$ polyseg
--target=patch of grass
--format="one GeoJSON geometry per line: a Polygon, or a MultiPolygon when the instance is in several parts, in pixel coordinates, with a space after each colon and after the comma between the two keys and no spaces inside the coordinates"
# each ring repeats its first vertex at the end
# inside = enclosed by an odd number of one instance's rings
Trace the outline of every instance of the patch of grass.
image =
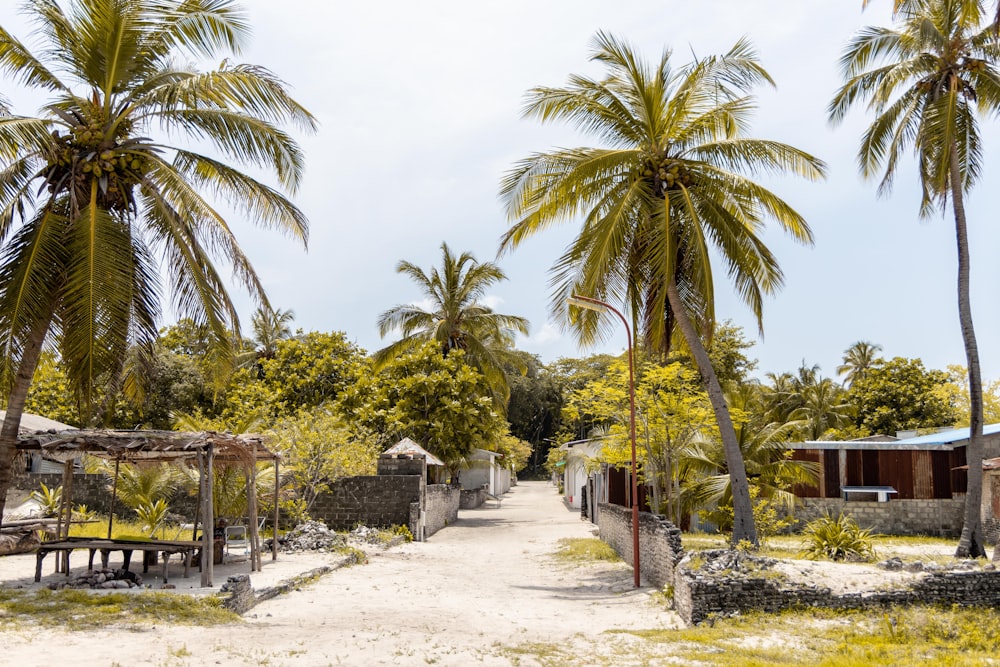
{"type": "Polygon", "coordinates": [[[555,555],[562,560],[577,562],[582,561],[618,561],[622,559],[613,548],[603,541],[597,538],[564,538],[559,540],[559,548],[555,555]]]}
{"type": "Polygon", "coordinates": [[[169,623],[183,625],[214,625],[239,622],[240,616],[223,608],[218,597],[196,597],[157,592],[129,593],[96,591],[76,589],[27,591],[0,589],[0,627],[7,627],[30,621],[38,625],[76,630],[93,628],[96,618],[103,625],[116,624],[169,623]]]}
{"type": "Polygon", "coordinates": [[[947,667],[996,665],[995,655],[1000,646],[1000,611],[993,609],[917,606],[887,610],[841,611],[816,609],[792,611],[774,615],[754,613],[731,619],[718,619],[693,628],[675,630],[617,631],[646,639],[650,644],[642,645],[636,654],[646,661],[671,658],[682,664],[699,664],[723,667],[761,667],[775,665],[794,667],[857,667],[875,665],[938,665],[947,667]]]}

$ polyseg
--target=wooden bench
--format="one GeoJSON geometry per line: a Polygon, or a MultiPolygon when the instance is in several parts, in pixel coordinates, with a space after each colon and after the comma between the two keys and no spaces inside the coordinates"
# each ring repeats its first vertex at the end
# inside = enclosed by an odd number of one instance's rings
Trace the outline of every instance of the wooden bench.
{"type": "Polygon", "coordinates": [[[64,540],[42,543],[36,551],[36,561],[35,582],[41,581],[42,564],[46,555],[53,552],[66,554],[66,576],[69,577],[69,558],[72,551],[79,549],[87,549],[89,553],[88,569],[93,569],[93,563],[96,552],[100,551],[102,567],[107,568],[111,551],[123,551],[123,569],[128,572],[133,552],[140,551],[144,553],[143,572],[148,572],[149,559],[145,558],[146,554],[162,553],[162,575],[164,584],[168,582],[168,571],[169,559],[172,554],[181,554],[184,567],[184,577],[189,577],[192,554],[202,547],[202,543],[193,541],[179,541],[151,540],[147,541],[82,538],[72,538],[64,540]]]}

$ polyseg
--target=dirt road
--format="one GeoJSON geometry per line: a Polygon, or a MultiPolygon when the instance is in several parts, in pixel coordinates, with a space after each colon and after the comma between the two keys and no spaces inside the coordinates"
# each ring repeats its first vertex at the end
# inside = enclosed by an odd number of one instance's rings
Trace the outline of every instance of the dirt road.
{"type": "Polygon", "coordinates": [[[576,646],[569,654],[597,656],[637,640],[628,635],[601,634],[608,630],[677,627],[678,618],[650,600],[652,589],[632,589],[631,570],[622,563],[569,565],[554,559],[560,538],[590,537],[593,526],[566,509],[551,484],[524,481],[503,498],[502,506],[460,511],[458,522],[421,543],[406,544],[371,556],[369,564],[338,570],[299,590],[256,606],[242,625],[210,628],[161,627],[109,637],[100,631],[93,636],[78,632],[5,638],[6,664],[57,664],[182,666],[187,665],[470,665],[531,665],[551,654],[551,645],[576,646]]]}

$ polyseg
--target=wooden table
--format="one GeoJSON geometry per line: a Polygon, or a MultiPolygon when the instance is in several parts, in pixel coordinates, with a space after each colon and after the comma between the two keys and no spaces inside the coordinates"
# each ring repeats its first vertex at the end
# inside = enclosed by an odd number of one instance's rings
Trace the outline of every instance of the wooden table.
{"type": "MultiPolygon", "coordinates": [[[[133,551],[141,551],[145,553],[162,553],[162,575],[164,584],[168,582],[168,569],[169,559],[172,554],[181,554],[184,566],[184,577],[188,577],[193,553],[202,547],[201,541],[137,540],[99,539],[89,538],[71,538],[66,540],[41,543],[36,552],[36,561],[35,582],[41,581],[42,564],[46,555],[51,552],[66,553],[66,575],[69,576],[69,557],[73,550],[87,549],[89,553],[88,569],[93,569],[93,561],[96,552],[100,551],[102,566],[107,568],[111,551],[123,551],[123,569],[128,572],[133,551]]],[[[144,556],[143,563],[143,573],[148,572],[148,561],[144,556]]]]}

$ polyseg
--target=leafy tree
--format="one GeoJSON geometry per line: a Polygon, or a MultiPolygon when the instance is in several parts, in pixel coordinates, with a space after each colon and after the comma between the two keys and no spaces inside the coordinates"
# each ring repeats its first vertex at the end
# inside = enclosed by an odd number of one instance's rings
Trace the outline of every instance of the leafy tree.
{"type": "MultiPolygon", "coordinates": [[[[956,425],[965,426],[969,425],[969,409],[968,374],[965,367],[957,365],[949,365],[946,371],[951,382],[942,388],[942,393],[951,404],[955,406],[956,412],[956,425]]],[[[984,425],[1000,423],[1000,380],[993,380],[983,386],[984,425]]]]}
{"type": "Polygon", "coordinates": [[[41,49],[35,52],[0,27],[0,68],[17,81],[51,95],[37,118],[8,114],[0,117],[0,347],[0,374],[9,400],[0,436],[0,511],[9,484],[19,421],[43,343],[56,338],[65,370],[88,412],[97,386],[106,381],[130,391],[138,382],[125,363],[131,351],[151,355],[160,309],[160,276],[168,276],[175,312],[209,326],[220,349],[230,348],[239,321],[226,281],[214,262],[227,261],[237,279],[260,303],[267,303],[262,286],[216,203],[225,201],[251,221],[305,240],[308,221],[284,194],[231,166],[251,166],[276,174],[282,188],[294,192],[302,174],[302,156],[295,141],[279,127],[289,120],[311,130],[314,118],[287,94],[283,82],[262,67],[227,62],[207,73],[176,65],[177,61],[237,54],[249,31],[243,14],[232,0],[70,0],[68,10],[49,0],[28,0],[23,11],[36,26],[41,49]],[[207,143],[206,154],[170,140],[184,137],[207,143]],[[160,271],[155,257],[164,257],[166,271],[160,271]]]}
{"type": "Polygon", "coordinates": [[[754,342],[746,338],[743,329],[727,319],[716,327],[710,343],[707,347],[708,353],[720,383],[724,386],[728,384],[745,382],[748,376],[757,366],[757,360],[747,356],[746,352],[754,347],[754,342]]]}
{"type": "Polygon", "coordinates": [[[274,450],[281,453],[288,478],[285,488],[294,493],[306,517],[313,506],[317,497],[329,488],[340,477],[375,474],[380,450],[376,439],[368,435],[354,433],[335,412],[327,408],[320,407],[303,411],[278,423],[270,432],[270,443],[274,450]]]}
{"type": "Polygon", "coordinates": [[[958,259],[958,308],[969,376],[970,402],[969,474],[964,525],[956,556],[985,556],[981,518],[983,427],[982,385],[979,355],[971,311],[969,249],[964,196],[980,175],[983,157],[978,115],[996,113],[1000,106],[1000,71],[995,67],[999,54],[996,27],[986,24],[981,2],[966,0],[902,0],[897,3],[896,28],[867,27],[851,40],[840,61],[846,82],[829,105],[830,120],[838,123],[856,103],[866,101],[877,117],[864,134],[858,160],[864,177],[873,177],[881,173],[880,192],[887,192],[895,175],[901,152],[911,147],[915,150],[922,189],[921,216],[929,216],[939,205],[943,212],[950,206],[954,218],[958,259]]]}
{"type": "Polygon", "coordinates": [[[342,332],[310,332],[276,343],[274,357],[258,359],[264,374],[262,378],[251,368],[240,369],[234,375],[225,396],[221,417],[228,420],[238,419],[247,414],[253,414],[262,419],[279,419],[293,415],[300,410],[316,407],[335,400],[367,371],[368,365],[363,350],[348,341],[342,332]]]}
{"type": "Polygon", "coordinates": [[[524,318],[496,313],[480,301],[491,286],[507,278],[498,265],[488,262],[480,263],[468,251],[457,257],[452,254],[446,243],[442,243],[442,262],[440,270],[435,266],[429,273],[409,262],[401,261],[397,266],[397,272],[411,277],[431,304],[428,310],[412,304],[398,305],[382,313],[378,319],[379,333],[383,336],[398,330],[403,338],[375,353],[374,360],[377,368],[401,354],[414,350],[432,340],[446,357],[452,350],[463,350],[467,361],[472,364],[486,377],[498,400],[497,407],[502,411],[506,409],[509,388],[503,366],[514,359],[507,352],[512,346],[515,332],[528,333],[528,322],[524,318]]]}
{"type": "Polygon", "coordinates": [[[78,425],[82,423],[79,409],[75,402],[69,379],[59,364],[55,351],[46,350],[41,353],[33,382],[27,396],[24,408],[26,412],[39,415],[71,425],[78,425]]]}
{"type": "Polygon", "coordinates": [[[362,377],[350,388],[340,405],[347,421],[357,428],[376,435],[378,447],[384,449],[407,436],[444,461],[449,468],[454,479],[463,460],[475,448],[490,449],[497,446],[498,439],[510,433],[505,419],[496,412],[490,388],[484,376],[463,359],[464,351],[455,350],[443,357],[436,343],[427,344],[386,363],[380,372],[362,377]]]}
{"type": "Polygon", "coordinates": [[[844,351],[843,363],[836,368],[838,375],[844,375],[844,384],[850,386],[854,380],[861,377],[871,368],[879,364],[883,361],[878,355],[883,346],[862,340],[855,343],[844,351]]]}
{"type": "MultiPolygon", "coordinates": [[[[733,540],[757,543],[746,474],[721,387],[704,344],[714,329],[714,281],[708,248],[714,246],[738,292],[760,321],[763,296],[779,289],[783,274],[758,233],[769,218],[800,242],[812,241],[806,222],[780,198],[747,176],[762,172],[794,172],[811,179],[822,176],[822,162],[786,144],[744,137],[754,102],[749,90],[760,83],[773,83],[748,42],[741,40],[725,55],[702,58],[674,70],[669,50],[652,66],[645,64],[630,46],[605,33],[597,33],[593,58],[607,67],[607,75],[600,81],[576,75],[565,88],[537,88],[530,93],[525,113],[545,121],[564,120],[608,142],[606,148],[576,148],[535,154],[519,162],[504,180],[501,191],[513,224],[501,242],[506,251],[554,223],[583,217],[581,231],[555,266],[553,312],[564,317],[564,300],[574,293],[623,303],[652,350],[667,350],[675,324],[694,357],[714,409],[733,481],[736,515],[733,540]]],[[[570,321],[581,341],[588,344],[599,334],[597,313],[588,312],[570,321]]]]}
{"type": "Polygon", "coordinates": [[[520,359],[521,366],[526,371],[522,374],[512,367],[507,369],[510,392],[506,416],[513,436],[530,443],[532,450],[530,461],[533,472],[538,472],[546,459],[547,453],[561,424],[560,414],[563,401],[561,387],[557,377],[538,360],[537,356],[522,352],[514,352],[520,359]]]}
{"type": "Polygon", "coordinates": [[[847,397],[857,410],[856,425],[871,434],[894,434],[898,431],[953,425],[958,417],[956,406],[950,402],[946,388],[949,383],[949,377],[945,372],[937,370],[926,370],[921,360],[896,357],[871,370],[853,383],[847,397]]]}
{"type": "Polygon", "coordinates": [[[511,434],[500,436],[492,446],[495,451],[503,456],[501,464],[514,473],[524,469],[532,455],[532,447],[530,443],[511,434]]]}
{"type": "Polygon", "coordinates": [[[262,307],[257,309],[252,317],[252,327],[258,356],[269,359],[274,358],[278,342],[292,337],[292,332],[289,325],[294,319],[294,312],[290,310],[274,310],[262,307]]]}

